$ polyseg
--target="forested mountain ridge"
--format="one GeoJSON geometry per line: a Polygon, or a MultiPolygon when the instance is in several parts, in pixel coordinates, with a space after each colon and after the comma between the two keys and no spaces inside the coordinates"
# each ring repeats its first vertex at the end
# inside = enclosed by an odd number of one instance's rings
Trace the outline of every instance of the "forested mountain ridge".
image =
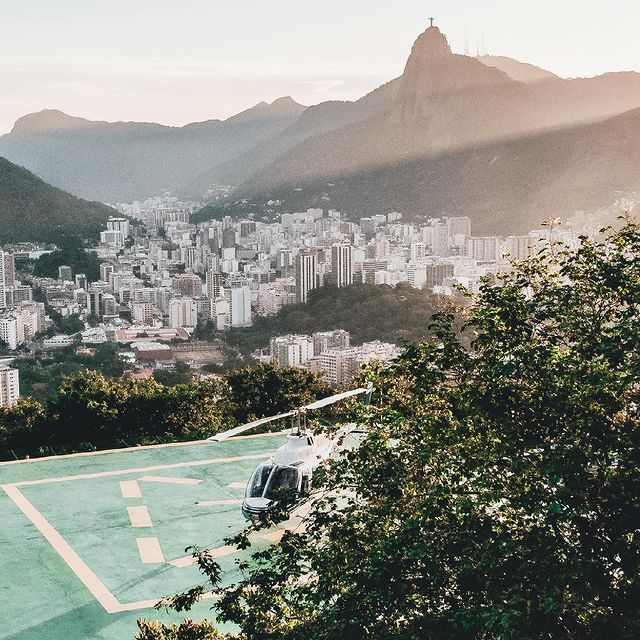
{"type": "Polygon", "coordinates": [[[63,236],[73,233],[84,238],[97,238],[100,231],[106,227],[106,220],[113,215],[118,215],[117,211],[103,204],[80,199],[45,182],[29,171],[0,157],[0,244],[32,241],[55,242],[63,236]]]}

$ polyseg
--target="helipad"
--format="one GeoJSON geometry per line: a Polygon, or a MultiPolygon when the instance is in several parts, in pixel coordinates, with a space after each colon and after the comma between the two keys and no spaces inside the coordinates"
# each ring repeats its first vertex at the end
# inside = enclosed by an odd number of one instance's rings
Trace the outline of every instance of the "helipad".
{"type": "MultiPolygon", "coordinates": [[[[214,549],[229,582],[234,579],[236,551],[224,545],[224,538],[242,529],[244,523],[239,506],[247,479],[258,462],[273,452],[282,441],[277,435],[243,437],[220,443],[195,443],[157,446],[12,463],[0,463],[0,609],[3,615],[2,637],[8,640],[85,639],[132,640],[136,632],[135,620],[140,617],[167,620],[181,620],[180,614],[168,614],[150,609],[160,598],[201,583],[201,577],[184,548],[193,545],[214,549]]],[[[188,617],[206,617],[210,604],[201,603],[188,617]]]]}

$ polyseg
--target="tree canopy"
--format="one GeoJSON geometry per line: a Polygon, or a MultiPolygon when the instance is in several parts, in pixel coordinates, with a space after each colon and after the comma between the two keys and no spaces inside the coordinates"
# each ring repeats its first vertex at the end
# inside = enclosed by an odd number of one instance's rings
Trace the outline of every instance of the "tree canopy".
{"type": "MultiPolygon", "coordinates": [[[[640,228],[630,222],[601,241],[583,238],[577,250],[549,247],[518,265],[496,283],[485,282],[460,327],[449,314],[435,316],[430,340],[410,346],[392,366],[367,373],[375,385],[374,405],[357,409],[357,422],[368,429],[359,446],[330,463],[315,488],[317,500],[302,526],[286,533],[278,544],[259,552],[241,566],[243,578],[229,588],[218,588],[219,568],[204,550],[197,556],[210,584],[178,597],[172,604],[183,610],[207,588],[221,596],[213,606],[217,616],[240,627],[240,638],[267,640],[392,639],[565,639],[614,637],[631,640],[640,636],[640,313],[640,228]]],[[[235,542],[250,544],[244,533],[235,542]]]]}
{"type": "Polygon", "coordinates": [[[56,355],[62,361],[43,369],[39,361],[29,358],[15,360],[23,384],[34,395],[36,388],[45,387],[38,395],[47,402],[40,403],[33,397],[21,397],[15,407],[0,409],[0,460],[17,454],[45,455],[81,449],[86,445],[103,448],[171,441],[188,441],[208,437],[253,417],[269,416],[311,402],[332,392],[318,376],[305,371],[268,364],[259,365],[195,382],[187,365],[178,362],[177,373],[168,376],[156,375],[148,380],[110,379],[122,375],[122,363],[117,357],[117,347],[110,343],[97,346],[94,356],[77,356],[72,347],[56,355]]]}
{"type": "MultiPolygon", "coordinates": [[[[308,303],[285,306],[274,316],[258,318],[252,327],[232,329],[227,332],[227,342],[238,347],[242,353],[249,353],[258,348],[266,348],[272,336],[285,335],[290,333],[309,334],[320,331],[343,329],[349,331],[354,345],[368,341],[379,340],[395,343],[400,339],[408,341],[419,341],[426,337],[431,316],[444,305],[442,300],[429,291],[416,289],[408,285],[389,286],[385,285],[358,284],[346,287],[325,286],[310,292],[308,303]]],[[[206,338],[206,332],[200,332],[199,337],[206,338]]]]}

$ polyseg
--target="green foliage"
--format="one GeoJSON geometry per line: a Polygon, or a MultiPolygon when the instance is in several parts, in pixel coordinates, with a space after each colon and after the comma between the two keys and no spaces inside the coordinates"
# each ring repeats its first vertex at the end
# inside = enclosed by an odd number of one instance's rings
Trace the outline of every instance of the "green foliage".
{"type": "Polygon", "coordinates": [[[187,620],[179,625],[166,625],[156,622],[151,622],[144,620],[138,620],[139,633],[135,636],[137,640],[222,640],[226,637],[218,632],[213,624],[207,621],[195,622],[191,620],[187,620]]]}
{"type": "Polygon", "coordinates": [[[304,370],[296,368],[285,368],[272,364],[262,364],[257,366],[249,367],[229,373],[226,378],[231,389],[236,418],[240,424],[252,419],[265,417],[285,412],[313,401],[321,397],[331,395],[331,390],[321,377],[304,370]]]}
{"type": "Polygon", "coordinates": [[[63,241],[59,241],[59,250],[40,256],[34,265],[34,275],[37,277],[43,277],[58,278],[58,267],[64,265],[72,267],[74,275],[78,273],[85,273],[89,281],[95,281],[99,280],[100,274],[99,268],[100,260],[95,252],[85,251],[82,242],[78,236],[70,236],[63,241]]]}
{"type": "Polygon", "coordinates": [[[75,449],[87,442],[99,447],[107,448],[129,444],[151,444],[156,442],[197,440],[211,436],[253,416],[263,416],[283,412],[329,394],[328,386],[314,375],[300,370],[263,365],[199,382],[192,382],[188,366],[178,364],[175,376],[186,376],[187,383],[181,383],[174,376],[161,385],[158,377],[141,381],[129,379],[118,380],[108,379],[122,374],[122,364],[117,357],[117,345],[106,343],[97,348],[94,356],[77,356],[72,348],[57,355],[60,361],[43,368],[36,360],[24,358],[14,361],[21,375],[21,385],[43,401],[24,397],[16,407],[0,410],[0,458],[12,449],[34,455],[48,447],[58,451],[68,448],[75,449]],[[38,386],[45,386],[44,391],[37,392],[38,386]],[[60,386],[55,393],[54,380],[60,386]]]}
{"type": "MultiPolygon", "coordinates": [[[[636,639],[640,634],[640,314],[640,228],[630,223],[601,243],[584,238],[578,250],[546,250],[524,262],[497,284],[485,283],[461,328],[445,313],[434,318],[432,339],[412,346],[390,368],[368,372],[375,385],[374,406],[360,408],[358,422],[369,429],[360,446],[327,465],[317,499],[302,529],[287,532],[279,544],[253,555],[237,585],[216,592],[223,597],[213,606],[222,619],[239,625],[242,638],[266,640],[388,639],[478,639],[513,640],[599,638],[636,639]]],[[[199,563],[214,589],[218,588],[218,567],[199,563]]]]}
{"type": "Polygon", "coordinates": [[[177,362],[173,370],[158,369],[154,371],[153,376],[156,381],[166,386],[175,386],[179,384],[188,384],[193,378],[189,365],[184,362],[177,362]]]}
{"type": "Polygon", "coordinates": [[[138,381],[129,379],[118,381],[110,380],[95,371],[84,371],[63,379],[58,393],[43,406],[31,399],[27,405],[20,403],[16,408],[0,411],[0,446],[6,449],[34,450],[40,447],[61,445],[67,447],[89,442],[97,446],[112,446],[122,441],[141,444],[165,441],[195,440],[211,436],[233,423],[228,387],[224,381],[213,379],[201,383],[166,387],[153,380],[138,381]],[[32,418],[25,429],[21,427],[24,413],[27,408],[32,418]]]}
{"type": "Polygon", "coordinates": [[[430,318],[442,304],[432,293],[404,285],[396,286],[354,285],[342,288],[327,286],[311,292],[308,303],[286,306],[275,316],[258,318],[251,328],[232,329],[228,333],[228,342],[236,346],[245,354],[268,345],[270,337],[292,333],[310,334],[314,332],[341,329],[349,331],[355,344],[378,339],[395,343],[399,339],[417,341],[426,337],[430,318]]]}
{"type": "Polygon", "coordinates": [[[21,357],[15,360],[12,365],[19,370],[21,392],[23,396],[30,396],[41,401],[55,397],[57,391],[65,376],[73,375],[85,370],[91,370],[96,371],[110,378],[120,377],[124,372],[124,366],[118,355],[118,345],[108,342],[94,347],[95,355],[77,355],[75,346],[59,350],[45,360],[44,354],[21,357]]]}
{"type": "Polygon", "coordinates": [[[109,216],[118,215],[116,211],[102,204],[79,199],[44,182],[25,169],[0,158],[0,225],[3,242],[8,243],[31,241],[58,242],[70,233],[77,233],[83,237],[97,239],[109,216]]]}
{"type": "Polygon", "coordinates": [[[62,333],[68,335],[72,335],[83,331],[85,327],[83,322],[79,315],[75,314],[67,317],[63,316],[52,308],[48,308],[47,311],[49,316],[54,323],[51,333],[62,333]]]}

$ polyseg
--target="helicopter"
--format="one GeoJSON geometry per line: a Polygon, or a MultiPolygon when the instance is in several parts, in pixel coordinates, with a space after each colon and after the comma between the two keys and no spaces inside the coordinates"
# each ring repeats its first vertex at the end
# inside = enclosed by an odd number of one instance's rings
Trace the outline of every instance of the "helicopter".
{"type": "Polygon", "coordinates": [[[327,397],[285,413],[263,418],[234,428],[209,438],[210,441],[221,442],[266,424],[288,418],[292,419],[291,428],[286,441],[269,460],[259,464],[252,474],[247,485],[242,505],[242,512],[246,519],[255,519],[277,507],[285,493],[307,495],[311,492],[313,472],[334,452],[344,436],[353,431],[352,427],[346,426],[339,429],[333,438],[323,433],[313,433],[307,426],[307,413],[356,396],[365,396],[365,404],[370,402],[373,387],[370,383],[367,387],[351,390],[327,397]]]}

